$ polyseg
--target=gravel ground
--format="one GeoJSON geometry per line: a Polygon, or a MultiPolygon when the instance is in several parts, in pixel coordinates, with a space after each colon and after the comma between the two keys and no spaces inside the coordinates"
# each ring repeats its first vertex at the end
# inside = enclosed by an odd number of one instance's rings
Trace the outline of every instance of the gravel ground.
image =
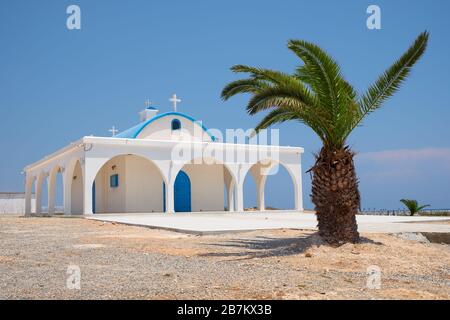
{"type": "Polygon", "coordinates": [[[363,242],[356,245],[348,244],[338,248],[332,248],[322,243],[314,232],[299,230],[269,230],[219,235],[197,236],[76,218],[31,218],[0,216],[0,299],[450,299],[450,246],[419,242],[383,234],[364,234],[363,242]],[[81,271],[81,290],[71,290],[66,287],[68,265],[78,265],[81,271]],[[367,267],[377,265],[381,270],[381,289],[367,289],[367,267]]]}

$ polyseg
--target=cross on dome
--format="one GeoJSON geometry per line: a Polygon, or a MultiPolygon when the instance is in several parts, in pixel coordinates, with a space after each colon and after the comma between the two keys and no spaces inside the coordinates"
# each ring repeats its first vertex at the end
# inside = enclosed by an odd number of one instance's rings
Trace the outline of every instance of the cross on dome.
{"type": "Polygon", "coordinates": [[[115,126],[111,126],[113,127],[110,129],[109,128],[109,132],[111,132],[113,138],[119,131],[118,128],[117,130],[115,126]]]}
{"type": "Polygon", "coordinates": [[[177,94],[173,94],[172,98],[168,100],[171,101],[173,103],[173,107],[174,111],[177,111],[177,103],[182,101],[180,100],[182,99],[178,99],[176,95],[177,94]]]}

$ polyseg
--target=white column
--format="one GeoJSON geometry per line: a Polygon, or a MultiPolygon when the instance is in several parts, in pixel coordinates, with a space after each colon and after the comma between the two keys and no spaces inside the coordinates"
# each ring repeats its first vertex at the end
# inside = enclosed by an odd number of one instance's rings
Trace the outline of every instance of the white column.
{"type": "Polygon", "coordinates": [[[297,178],[297,183],[295,189],[295,209],[299,211],[303,211],[304,210],[303,205],[302,186],[302,178],[301,171],[297,178]]]}
{"type": "Polygon", "coordinates": [[[300,159],[298,165],[298,174],[297,181],[296,200],[296,210],[303,211],[304,209],[303,204],[303,200],[302,181],[302,171],[301,156],[300,154],[300,159]]]}
{"type": "Polygon", "coordinates": [[[34,180],[34,178],[28,173],[26,173],[25,184],[25,216],[31,216],[32,212],[32,188],[34,180]]]}
{"type": "Polygon", "coordinates": [[[257,198],[258,210],[261,211],[265,211],[265,186],[267,178],[267,176],[265,175],[261,175],[256,179],[257,191],[257,198]]]}
{"type": "Polygon", "coordinates": [[[155,162],[160,169],[163,176],[163,180],[165,184],[165,213],[175,213],[174,200],[174,187],[176,178],[178,174],[183,167],[187,162],[185,161],[175,161],[172,160],[168,161],[161,161],[155,162]]]}
{"type": "Polygon", "coordinates": [[[242,181],[236,184],[236,211],[241,212],[245,211],[244,210],[244,201],[243,196],[244,198],[243,191],[243,187],[244,181],[242,181]]]}
{"type": "Polygon", "coordinates": [[[235,181],[233,177],[228,170],[224,166],[224,183],[227,193],[227,205],[229,213],[234,211],[234,191],[235,181]]]}
{"type": "Polygon", "coordinates": [[[36,214],[41,214],[42,212],[42,184],[43,180],[42,175],[38,175],[40,176],[36,179],[35,185],[36,197],[36,214]]]}
{"type": "Polygon", "coordinates": [[[56,175],[53,170],[47,178],[48,194],[48,211],[49,215],[51,215],[55,213],[55,189],[56,179],[56,175]]]}
{"type": "Polygon", "coordinates": [[[295,206],[295,210],[299,211],[303,211],[303,207],[302,186],[302,174],[301,163],[297,163],[299,164],[293,164],[285,165],[285,167],[288,171],[291,177],[293,184],[294,188],[295,206]]]}
{"type": "Polygon", "coordinates": [[[257,200],[257,206],[259,211],[265,211],[265,187],[267,176],[270,172],[271,168],[273,168],[275,164],[271,162],[269,165],[263,166],[261,163],[257,163],[250,168],[250,172],[253,177],[256,186],[257,200]]]}
{"type": "Polygon", "coordinates": [[[166,213],[173,213],[175,212],[174,207],[174,183],[169,183],[165,185],[165,199],[166,203],[165,204],[166,209],[166,213]]]}
{"type": "Polygon", "coordinates": [[[83,215],[92,215],[93,213],[92,193],[92,189],[95,178],[98,171],[98,166],[90,160],[92,159],[86,158],[82,167],[83,171],[83,179],[84,177],[83,184],[83,215]]]}
{"type": "Polygon", "coordinates": [[[64,167],[63,176],[63,196],[64,214],[66,215],[70,215],[71,213],[71,192],[73,176],[73,169],[66,166],[64,167]]]}
{"type": "Polygon", "coordinates": [[[231,212],[235,211],[234,202],[235,204],[235,191],[234,193],[235,187],[235,183],[232,181],[231,181],[228,187],[228,208],[229,212],[231,212]]]}
{"type": "Polygon", "coordinates": [[[243,193],[244,186],[244,182],[247,174],[252,166],[252,164],[246,163],[248,164],[244,164],[240,163],[236,169],[237,175],[236,187],[235,192],[236,192],[235,199],[235,210],[241,212],[245,211],[244,210],[244,191],[243,193]]]}

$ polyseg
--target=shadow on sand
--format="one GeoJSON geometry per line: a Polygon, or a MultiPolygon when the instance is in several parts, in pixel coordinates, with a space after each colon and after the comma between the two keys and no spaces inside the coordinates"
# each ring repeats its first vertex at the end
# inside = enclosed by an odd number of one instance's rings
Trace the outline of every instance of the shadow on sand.
{"type": "MultiPolygon", "coordinates": [[[[231,248],[232,249],[244,249],[230,252],[215,252],[200,254],[197,256],[206,257],[236,257],[232,260],[245,260],[257,258],[276,257],[280,257],[300,254],[306,252],[310,247],[327,246],[331,246],[323,240],[317,233],[309,235],[300,236],[293,238],[276,238],[261,236],[246,238],[232,239],[224,243],[206,244],[210,246],[231,248]]],[[[362,237],[360,243],[361,244],[366,244],[383,245],[383,243],[374,241],[370,239],[362,237]]]]}

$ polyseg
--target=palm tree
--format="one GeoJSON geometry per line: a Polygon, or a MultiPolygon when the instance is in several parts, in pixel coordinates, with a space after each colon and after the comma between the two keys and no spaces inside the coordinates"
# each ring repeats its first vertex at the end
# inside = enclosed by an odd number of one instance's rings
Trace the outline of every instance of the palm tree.
{"type": "Polygon", "coordinates": [[[418,213],[425,208],[431,206],[429,205],[425,205],[419,206],[418,201],[416,200],[404,199],[399,200],[407,207],[410,212],[411,217],[412,216],[417,213],[418,213]]]}
{"type": "Polygon", "coordinates": [[[318,222],[319,234],[328,242],[335,245],[359,241],[359,235],[355,216],[360,208],[360,196],[358,188],[358,181],[353,161],[354,153],[346,144],[347,138],[354,129],[360,125],[367,115],[377,109],[398,90],[401,84],[410,73],[412,67],[424,53],[428,42],[429,35],[426,31],[420,34],[408,50],[368,88],[367,92],[359,97],[354,88],[344,79],[338,63],[322,49],[312,43],[300,40],[290,40],[287,47],[304,62],[291,74],[272,70],[241,65],[231,67],[232,72],[249,74],[248,78],[231,82],[223,89],[221,97],[225,100],[240,93],[249,93],[251,97],[247,105],[247,112],[251,115],[267,110],[271,110],[256,127],[256,132],[274,124],[292,120],[296,120],[308,126],[319,136],[323,145],[316,157],[316,162],[310,170],[313,174],[312,183],[312,201],[315,205],[318,222]]]}

